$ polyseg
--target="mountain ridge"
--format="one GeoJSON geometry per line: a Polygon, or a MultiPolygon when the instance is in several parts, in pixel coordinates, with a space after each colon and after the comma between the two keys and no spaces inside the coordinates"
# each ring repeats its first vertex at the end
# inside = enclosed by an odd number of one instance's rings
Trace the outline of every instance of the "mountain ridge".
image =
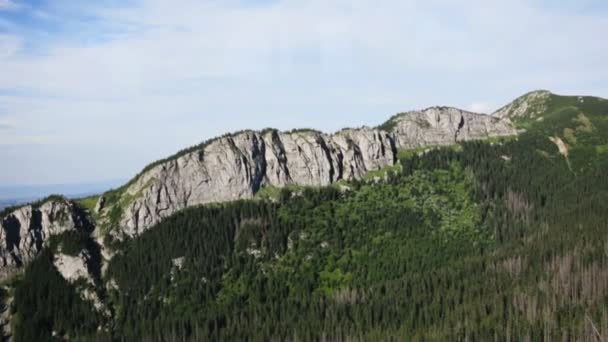
{"type": "Polygon", "coordinates": [[[179,210],[191,205],[251,198],[264,186],[282,187],[287,185],[322,186],[341,180],[359,179],[369,171],[375,171],[395,164],[398,149],[404,149],[455,144],[456,142],[517,134],[508,119],[502,119],[449,107],[431,107],[420,111],[410,111],[392,118],[393,123],[389,130],[365,127],[354,129],[345,129],[332,134],[328,134],[313,130],[294,130],[287,132],[270,129],[261,131],[245,130],[215,138],[181,151],[174,155],[151,164],[124,186],[102,197],[98,213],[105,225],[126,227],[127,236],[132,236],[179,210]],[[191,168],[184,173],[179,172],[185,168],[191,168]],[[222,169],[221,175],[215,171],[222,169]]]}
{"type": "MultiPolygon", "coordinates": [[[[109,244],[107,238],[120,240],[138,235],[163,219],[184,208],[201,204],[253,198],[257,192],[265,186],[280,187],[291,185],[308,186],[325,186],[341,180],[352,180],[359,179],[369,172],[383,169],[396,164],[398,150],[453,144],[462,141],[517,135],[509,116],[503,117],[468,111],[448,106],[434,106],[423,109],[398,113],[376,128],[365,127],[343,129],[332,134],[310,129],[296,129],[284,132],[275,129],[249,130],[228,133],[182,150],[166,158],[151,163],[124,185],[114,190],[80,201],[88,210],[96,224],[95,234],[101,246],[109,244]]],[[[514,104],[532,94],[547,91],[535,91],[522,96],[495,112],[514,104]]],[[[11,248],[3,240],[0,249],[7,251],[11,248]]],[[[11,261],[5,258],[2,265],[9,265],[11,261]]],[[[106,249],[106,257],[111,259],[111,252],[106,249]]],[[[5,210],[3,220],[11,214],[5,210]]]]}
{"type": "MultiPolygon", "coordinates": [[[[74,337],[100,329],[138,341],[151,330],[141,319],[162,313],[165,330],[184,316],[197,331],[190,336],[234,337],[257,333],[259,312],[300,314],[292,305],[324,303],[292,326],[307,330],[328,313],[335,321],[321,329],[337,337],[351,326],[332,313],[360,309],[358,321],[368,324],[366,313],[386,301],[401,303],[381,315],[397,319],[379,319],[377,340],[397,332],[404,337],[454,336],[451,328],[463,322],[459,313],[474,308],[480,317],[491,316],[494,327],[509,319],[508,335],[540,339],[545,330],[520,330],[529,324],[539,324],[538,311],[574,310],[581,304],[596,311],[590,315],[601,324],[600,331],[608,331],[608,315],[602,307],[582,300],[598,299],[608,287],[608,273],[600,271],[606,263],[604,238],[606,191],[603,173],[608,163],[608,102],[603,99],[549,94],[540,104],[547,109],[536,116],[529,93],[503,108],[515,121],[465,111],[450,107],[434,107],[393,116],[391,129],[351,128],[328,134],[313,130],[247,130],[223,136],[205,145],[152,166],[117,190],[75,201],[56,197],[0,214],[0,269],[5,285],[18,291],[0,291],[0,325],[8,337],[13,321],[16,335],[27,341],[34,325],[44,334],[74,337]],[[427,285],[409,294],[401,290],[428,277],[437,289],[429,294],[427,285]],[[572,288],[586,286],[589,273],[597,286],[587,290],[582,297],[568,297],[572,288]],[[420,316],[442,320],[446,316],[450,323],[445,326],[426,325],[420,316]],[[462,301],[464,290],[466,307],[436,305],[437,295],[443,303],[462,301]],[[91,327],[81,329],[75,311],[85,313],[91,327]],[[73,305],[62,310],[51,301],[72,298],[73,305]],[[251,321],[224,323],[224,317],[236,314],[251,321]],[[475,304],[481,292],[496,310],[475,304]],[[556,267],[573,276],[556,282],[556,267]],[[525,303],[540,299],[549,306],[531,307],[525,303]],[[35,295],[50,286],[54,289],[47,297],[35,295]],[[401,326],[403,317],[411,317],[411,326],[401,326]],[[251,299],[256,303],[254,312],[246,311],[251,299]],[[210,318],[216,324],[198,326],[210,318]],[[597,254],[587,263],[590,249],[597,254]],[[545,295],[561,300],[542,300],[545,295]]],[[[470,332],[484,341],[498,333],[478,322],[456,333],[461,340],[470,332]]],[[[275,320],[266,318],[259,336],[290,337],[292,329],[273,331],[275,320]]],[[[572,320],[567,332],[552,330],[551,336],[584,336],[584,322],[572,320]]],[[[553,315],[552,324],[563,322],[553,315]]]]}

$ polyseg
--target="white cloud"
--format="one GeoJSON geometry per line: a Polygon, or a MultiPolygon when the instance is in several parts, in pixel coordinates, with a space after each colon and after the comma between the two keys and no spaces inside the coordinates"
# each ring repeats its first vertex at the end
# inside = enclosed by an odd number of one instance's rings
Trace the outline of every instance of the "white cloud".
{"type": "MultiPolygon", "coordinates": [[[[45,93],[100,97],[122,96],[145,93],[154,85],[180,83],[192,78],[260,78],[279,75],[289,76],[309,72],[355,72],[362,70],[387,73],[394,69],[414,69],[436,73],[494,71],[507,65],[547,70],[567,68],[576,72],[587,70],[589,62],[600,66],[608,55],[607,50],[583,37],[590,32],[607,32],[607,21],[542,13],[519,0],[502,5],[470,0],[450,14],[433,11],[439,6],[448,6],[448,1],[432,1],[430,5],[414,1],[386,2],[383,7],[371,2],[360,2],[356,5],[341,1],[330,4],[324,1],[284,1],[272,6],[257,8],[223,7],[202,2],[185,1],[179,6],[162,1],[149,1],[141,8],[97,11],[104,22],[119,26],[125,23],[142,29],[120,34],[118,39],[85,45],[62,44],[51,46],[45,56],[27,57],[1,66],[11,71],[0,79],[0,87],[15,87],[32,88],[45,93]],[[562,43],[567,39],[570,48],[564,48],[562,43]],[[556,27],[555,22],[569,23],[556,27]]],[[[14,44],[5,50],[14,53],[14,44]]]]}
{"type": "Polygon", "coordinates": [[[0,11],[7,10],[15,10],[19,8],[19,5],[14,2],[10,0],[0,0],[0,11]]]}
{"type": "Polygon", "coordinates": [[[340,69],[349,72],[364,68],[376,71],[387,71],[394,68],[416,68],[422,70],[452,72],[494,69],[508,65],[549,69],[564,66],[577,70],[586,69],[585,62],[601,63],[608,54],[604,48],[583,37],[590,32],[606,32],[608,26],[605,20],[592,21],[582,17],[545,14],[519,1],[501,5],[469,0],[452,14],[433,12],[437,6],[447,6],[448,1],[434,1],[429,5],[414,1],[385,2],[384,7],[372,2],[359,2],[357,6],[341,1],[330,4],[324,1],[284,1],[272,6],[258,8],[222,7],[202,2],[185,1],[179,6],[162,1],[149,1],[141,8],[116,11],[101,11],[97,14],[107,23],[125,23],[145,29],[122,35],[117,39],[84,47],[64,44],[52,47],[44,58],[34,58],[12,64],[14,77],[6,77],[8,87],[18,81],[24,87],[41,88],[45,91],[93,95],[144,91],[149,85],[205,77],[233,77],[240,78],[263,77],[279,73],[291,75],[311,67],[314,71],[340,69]],[[96,80],[95,87],[82,87],[87,79],[96,80]],[[311,66],[301,62],[302,54],[313,61],[311,66]],[[562,45],[568,38],[569,49],[562,45]],[[569,24],[555,25],[556,21],[569,24]]]}

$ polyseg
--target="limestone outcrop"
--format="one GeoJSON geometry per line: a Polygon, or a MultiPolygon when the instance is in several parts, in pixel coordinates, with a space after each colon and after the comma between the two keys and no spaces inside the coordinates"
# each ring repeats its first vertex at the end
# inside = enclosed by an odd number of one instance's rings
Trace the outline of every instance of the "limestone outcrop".
{"type": "Polygon", "coordinates": [[[311,130],[280,132],[276,130],[247,131],[226,135],[159,163],[148,169],[122,189],[119,200],[111,204],[102,196],[99,206],[101,217],[109,217],[109,213],[119,205],[122,212],[119,222],[113,222],[114,233],[119,237],[133,237],[181,209],[200,204],[252,198],[264,186],[282,187],[290,185],[311,186],[325,186],[340,180],[360,179],[367,172],[381,169],[396,162],[398,149],[452,144],[462,141],[517,134],[509,119],[474,113],[447,107],[435,107],[424,110],[398,114],[380,129],[369,128],[345,129],[331,135],[311,130]]]}
{"type": "Polygon", "coordinates": [[[548,102],[552,94],[551,92],[544,90],[538,90],[530,92],[519,97],[510,103],[494,112],[493,116],[504,119],[508,119],[515,120],[523,117],[536,118],[548,110],[548,102]]]}
{"type": "Polygon", "coordinates": [[[394,135],[396,144],[400,148],[412,148],[452,144],[462,141],[477,140],[492,137],[513,135],[517,133],[508,118],[500,118],[483,114],[474,113],[450,107],[433,107],[420,111],[414,111],[401,114],[392,119],[394,127],[392,131],[394,135]]]}
{"type": "Polygon", "coordinates": [[[91,225],[81,211],[72,203],[64,199],[51,199],[36,205],[29,205],[16,209],[0,219],[0,278],[9,274],[14,270],[35,258],[53,235],[58,235],[72,230],[91,229],[91,225]]]}

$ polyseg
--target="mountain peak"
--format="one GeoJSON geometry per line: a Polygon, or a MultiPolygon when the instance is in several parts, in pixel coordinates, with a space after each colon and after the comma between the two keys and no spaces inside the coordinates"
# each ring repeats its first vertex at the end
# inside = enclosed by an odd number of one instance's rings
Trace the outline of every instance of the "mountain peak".
{"type": "Polygon", "coordinates": [[[366,128],[343,130],[334,134],[326,134],[312,130],[294,130],[287,132],[272,130],[273,134],[267,132],[245,131],[239,134],[230,134],[186,150],[172,157],[153,164],[121,189],[104,195],[107,200],[100,213],[103,222],[110,228],[120,227],[116,232],[132,237],[172,214],[188,206],[253,198],[262,187],[307,186],[324,186],[343,180],[361,179],[366,173],[393,166],[397,159],[397,150],[434,146],[449,145],[462,141],[513,135],[517,133],[508,120],[502,120],[488,115],[474,113],[450,107],[432,107],[426,109],[398,114],[376,129],[366,128]]]}
{"type": "Polygon", "coordinates": [[[535,117],[546,111],[548,107],[548,101],[553,94],[547,90],[536,90],[527,93],[519,97],[510,103],[499,109],[491,115],[496,117],[513,119],[526,116],[535,117]]]}

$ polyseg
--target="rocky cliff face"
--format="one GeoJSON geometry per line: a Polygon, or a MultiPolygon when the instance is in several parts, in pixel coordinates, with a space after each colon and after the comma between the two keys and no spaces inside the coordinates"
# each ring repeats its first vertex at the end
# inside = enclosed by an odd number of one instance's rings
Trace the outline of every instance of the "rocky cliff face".
{"type": "Polygon", "coordinates": [[[552,94],[551,92],[544,90],[537,90],[523,95],[516,99],[512,102],[496,111],[493,116],[504,119],[507,118],[514,120],[524,117],[536,118],[547,110],[548,106],[547,104],[552,94]]]}
{"type": "Polygon", "coordinates": [[[398,148],[411,148],[440,145],[449,145],[457,142],[482,139],[499,136],[504,136],[516,134],[508,118],[499,118],[483,114],[474,113],[450,107],[434,107],[419,111],[414,111],[400,114],[391,119],[394,127],[392,131],[398,148]]]}
{"type": "Polygon", "coordinates": [[[288,185],[325,186],[342,179],[346,180],[359,179],[367,172],[380,169],[396,163],[397,149],[452,144],[461,141],[516,134],[508,118],[502,119],[445,107],[435,107],[420,111],[403,113],[394,117],[380,129],[365,128],[343,130],[332,135],[311,131],[280,132],[273,130],[263,132],[247,131],[225,136],[212,141],[200,148],[160,163],[142,174],[122,192],[118,202],[98,205],[102,217],[107,217],[116,206],[121,205],[122,215],[117,223],[119,236],[135,236],[180,209],[200,204],[252,198],[259,189],[265,186],[283,187],[288,185]]]}
{"type": "Polygon", "coordinates": [[[62,199],[51,199],[39,205],[28,205],[15,210],[0,219],[0,278],[9,274],[14,270],[32,260],[43,248],[51,236],[60,234],[71,230],[90,229],[90,224],[74,204],[62,199]]]}
{"type": "Polygon", "coordinates": [[[4,298],[0,298],[0,338],[4,341],[11,341],[12,331],[12,327],[11,320],[12,322],[11,307],[13,304],[13,299],[11,295],[9,295],[9,288],[4,288],[0,288],[0,290],[5,294],[4,298]]]}
{"type": "Polygon", "coordinates": [[[95,285],[95,273],[92,269],[96,263],[95,258],[90,251],[84,249],[75,255],[67,255],[60,252],[54,255],[53,264],[58,271],[68,282],[77,286],[77,291],[83,300],[91,302],[96,309],[105,315],[109,315],[102,301],[94,290],[95,285]]]}
{"type": "MultiPolygon", "coordinates": [[[[264,186],[282,187],[290,185],[311,186],[325,186],[340,180],[360,179],[367,172],[394,165],[398,149],[452,144],[461,141],[516,134],[507,115],[503,118],[474,113],[446,107],[434,107],[424,110],[399,114],[377,129],[370,128],[346,129],[331,135],[309,130],[286,132],[268,130],[261,132],[247,131],[226,135],[167,159],[149,168],[126,186],[117,191],[103,195],[95,209],[99,225],[111,228],[112,234],[120,238],[136,236],[163,219],[184,208],[201,204],[251,198],[264,186]]],[[[85,214],[75,204],[63,199],[52,199],[40,204],[21,207],[0,218],[0,278],[33,259],[52,236],[72,230],[93,229],[85,214]]],[[[499,113],[510,113],[520,107],[510,106],[499,113]]],[[[98,228],[93,235],[99,237],[103,235],[98,228]]]]}
{"type": "MultiPolygon", "coordinates": [[[[394,140],[389,133],[367,128],[355,130],[350,129],[331,135],[310,131],[284,133],[276,131],[258,132],[248,131],[222,137],[197,150],[156,166],[142,175],[126,189],[122,197],[130,199],[119,225],[127,236],[133,236],[179,210],[192,205],[252,198],[263,185],[280,187],[288,185],[319,186],[328,185],[340,179],[350,180],[361,177],[365,172],[393,164],[396,158],[394,140]]],[[[106,213],[113,208],[107,207],[106,213]]]]}

